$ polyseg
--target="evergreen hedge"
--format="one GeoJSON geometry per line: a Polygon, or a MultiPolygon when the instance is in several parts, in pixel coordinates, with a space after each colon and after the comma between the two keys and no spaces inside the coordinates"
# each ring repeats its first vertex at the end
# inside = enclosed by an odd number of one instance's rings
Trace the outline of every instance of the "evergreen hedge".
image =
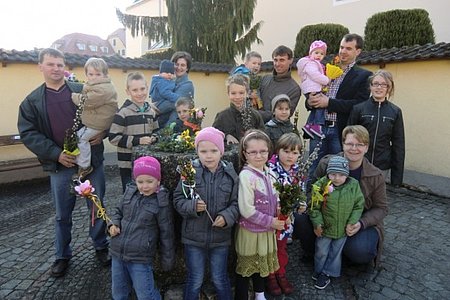
{"type": "Polygon", "coordinates": [[[301,28],[297,35],[296,39],[296,43],[294,51],[294,57],[301,57],[305,56],[309,54],[309,48],[311,43],[315,40],[321,40],[327,43],[327,54],[337,54],[339,50],[340,43],[344,35],[349,33],[348,28],[340,24],[326,23],[322,23],[320,24],[308,25],[301,28]]]}
{"type": "Polygon", "coordinates": [[[365,43],[364,50],[377,50],[385,48],[419,45],[423,45],[429,43],[435,43],[435,37],[433,28],[427,11],[423,9],[410,9],[404,10],[398,9],[384,12],[376,13],[367,20],[364,32],[365,36],[365,43]]]}

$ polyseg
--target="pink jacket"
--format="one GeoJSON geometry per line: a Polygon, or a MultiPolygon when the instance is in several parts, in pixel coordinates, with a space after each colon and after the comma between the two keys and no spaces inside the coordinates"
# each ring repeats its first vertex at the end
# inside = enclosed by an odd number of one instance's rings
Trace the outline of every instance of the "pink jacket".
{"type": "Polygon", "coordinates": [[[315,92],[320,92],[324,86],[326,86],[330,81],[328,77],[324,74],[324,70],[322,65],[319,61],[312,59],[308,56],[306,56],[297,61],[297,66],[298,74],[301,80],[300,88],[304,94],[315,92]]]}

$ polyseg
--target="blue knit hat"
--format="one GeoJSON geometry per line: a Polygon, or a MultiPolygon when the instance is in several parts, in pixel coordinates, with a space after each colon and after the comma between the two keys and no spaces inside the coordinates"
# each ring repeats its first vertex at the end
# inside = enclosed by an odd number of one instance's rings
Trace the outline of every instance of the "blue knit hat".
{"type": "Polygon", "coordinates": [[[349,175],[349,163],[347,159],[341,156],[332,156],[329,161],[328,163],[327,170],[327,174],[334,173],[338,173],[343,174],[347,176],[349,175]]]}
{"type": "Polygon", "coordinates": [[[159,69],[160,73],[167,73],[174,74],[175,72],[174,63],[172,61],[168,60],[162,60],[160,64],[160,65],[159,69]]]}

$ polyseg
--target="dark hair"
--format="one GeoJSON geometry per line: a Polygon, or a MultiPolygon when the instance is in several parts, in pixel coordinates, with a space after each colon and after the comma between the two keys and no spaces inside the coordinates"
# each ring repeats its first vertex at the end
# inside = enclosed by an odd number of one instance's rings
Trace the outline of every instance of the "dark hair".
{"type": "Polygon", "coordinates": [[[193,109],[194,107],[194,103],[191,98],[187,97],[181,97],[176,101],[175,106],[176,107],[178,107],[182,105],[188,105],[189,109],[193,109]]]}
{"type": "Polygon", "coordinates": [[[241,170],[245,164],[246,160],[244,152],[246,151],[248,142],[252,140],[261,140],[265,141],[268,147],[269,152],[268,157],[272,157],[272,143],[268,135],[263,131],[256,129],[252,129],[247,131],[240,141],[239,146],[239,170],[241,170]]]}
{"type": "Polygon", "coordinates": [[[358,49],[362,49],[364,45],[364,43],[363,38],[359,35],[354,33],[350,33],[345,35],[344,34],[343,40],[346,42],[350,42],[355,40],[356,42],[355,48],[358,49]]]}
{"type": "Polygon", "coordinates": [[[282,56],[287,55],[289,60],[290,59],[293,58],[293,52],[289,47],[282,45],[281,45],[276,48],[275,49],[272,53],[272,58],[276,57],[277,56],[282,56]]]}
{"type": "Polygon", "coordinates": [[[39,55],[38,57],[39,63],[42,63],[44,59],[45,54],[46,55],[57,58],[62,58],[64,62],[65,61],[65,57],[63,53],[60,51],[56,49],[52,48],[44,48],[46,49],[42,49],[39,53],[39,55]]]}
{"type": "Polygon", "coordinates": [[[127,90],[129,87],[129,83],[133,80],[142,80],[146,82],[144,74],[140,72],[132,72],[127,75],[126,84],[127,90]]]}
{"type": "Polygon", "coordinates": [[[182,51],[177,51],[172,55],[171,60],[173,62],[176,64],[178,60],[178,59],[182,58],[186,60],[187,64],[187,73],[189,73],[190,68],[191,70],[192,61],[192,57],[188,52],[182,51]]]}
{"type": "Polygon", "coordinates": [[[278,153],[280,149],[289,150],[294,151],[297,147],[299,151],[302,149],[303,144],[301,139],[297,134],[293,133],[285,133],[280,137],[276,143],[275,148],[275,153],[279,154],[278,153]]]}

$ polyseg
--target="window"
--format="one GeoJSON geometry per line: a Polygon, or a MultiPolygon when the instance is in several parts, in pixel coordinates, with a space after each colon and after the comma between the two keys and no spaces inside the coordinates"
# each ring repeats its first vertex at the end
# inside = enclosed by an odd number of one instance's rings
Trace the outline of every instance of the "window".
{"type": "Polygon", "coordinates": [[[108,49],[109,51],[108,47],[105,47],[104,46],[100,47],[100,48],[103,53],[108,53],[108,49]]]}
{"type": "Polygon", "coordinates": [[[337,6],[347,4],[352,2],[361,1],[359,0],[333,0],[333,6],[337,6]]]}
{"type": "Polygon", "coordinates": [[[79,50],[86,50],[86,45],[84,43],[78,42],[77,41],[76,45],[79,50]]]}
{"type": "Polygon", "coordinates": [[[97,52],[97,46],[95,45],[89,45],[89,49],[93,52],[97,52]]]}
{"type": "Polygon", "coordinates": [[[125,49],[122,49],[122,55],[125,56],[125,49]]]}
{"type": "Polygon", "coordinates": [[[116,46],[116,39],[113,39],[113,46],[116,46]]]}

